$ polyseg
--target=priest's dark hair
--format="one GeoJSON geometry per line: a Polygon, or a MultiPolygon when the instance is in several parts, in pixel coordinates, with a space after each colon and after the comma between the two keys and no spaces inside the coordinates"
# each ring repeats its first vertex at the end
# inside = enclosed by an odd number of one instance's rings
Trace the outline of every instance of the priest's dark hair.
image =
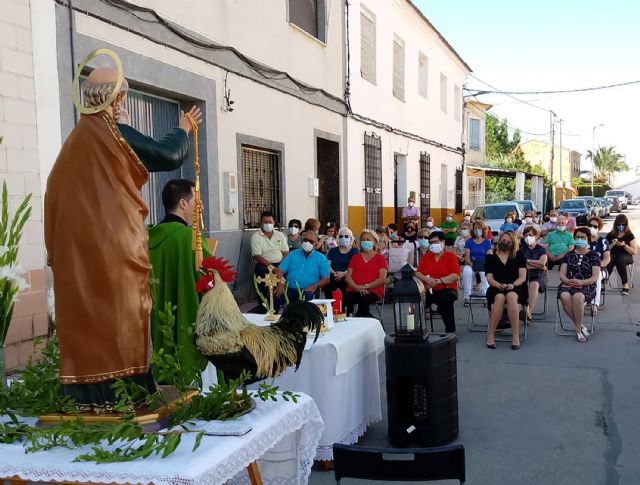
{"type": "Polygon", "coordinates": [[[194,181],[183,179],[172,179],[164,186],[162,193],[162,202],[166,213],[174,211],[178,206],[181,199],[188,201],[190,201],[193,196],[192,189],[196,187],[194,181]]]}

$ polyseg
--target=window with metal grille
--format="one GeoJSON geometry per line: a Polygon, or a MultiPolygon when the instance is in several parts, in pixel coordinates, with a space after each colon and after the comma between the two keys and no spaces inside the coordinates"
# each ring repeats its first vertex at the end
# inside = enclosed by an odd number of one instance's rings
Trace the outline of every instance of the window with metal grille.
{"type": "Polygon", "coordinates": [[[281,215],[280,170],[280,156],[278,152],[243,145],[241,149],[242,165],[242,189],[244,225],[248,228],[255,228],[260,226],[260,216],[263,211],[272,211],[277,222],[282,222],[281,215]]]}
{"type": "MultiPolygon", "coordinates": [[[[178,102],[129,89],[125,104],[125,108],[130,116],[132,126],[139,131],[144,134],[158,140],[177,127],[180,117],[180,106],[178,102]]],[[[170,172],[156,172],[150,174],[148,183],[142,187],[142,196],[149,208],[149,213],[146,223],[151,224],[157,224],[164,218],[165,213],[162,201],[162,191],[167,182],[173,179],[182,178],[182,167],[170,172]]]]}
{"type": "Polygon", "coordinates": [[[420,167],[420,196],[421,200],[420,204],[421,218],[421,227],[425,227],[428,218],[430,214],[430,209],[431,205],[430,200],[431,185],[430,168],[430,155],[426,152],[421,152],[419,161],[420,167]]]}
{"type": "Polygon", "coordinates": [[[396,36],[394,36],[393,45],[393,95],[404,102],[404,81],[405,59],[405,50],[404,41],[396,36]]]}
{"type": "Polygon", "coordinates": [[[455,208],[455,213],[461,213],[463,209],[463,170],[456,168],[456,185],[455,208]]]}
{"type": "Polygon", "coordinates": [[[376,82],[376,32],[375,15],[362,8],[360,17],[361,19],[361,77],[375,84],[376,82]]]}
{"type": "Polygon", "coordinates": [[[365,181],[365,202],[366,218],[365,223],[367,228],[374,229],[382,224],[382,171],[381,148],[381,138],[374,133],[368,134],[365,131],[364,138],[365,181]]]}

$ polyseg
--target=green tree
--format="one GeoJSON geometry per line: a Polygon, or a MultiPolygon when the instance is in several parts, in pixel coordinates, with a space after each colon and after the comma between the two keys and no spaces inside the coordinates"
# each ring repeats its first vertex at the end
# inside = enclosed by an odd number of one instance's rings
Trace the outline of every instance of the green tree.
{"type": "Polygon", "coordinates": [[[604,146],[598,148],[595,153],[590,150],[587,151],[586,158],[592,161],[595,168],[594,180],[601,183],[607,182],[611,186],[612,177],[615,173],[630,170],[622,155],[616,151],[614,146],[604,146]]]}
{"type": "Polygon", "coordinates": [[[487,160],[492,160],[502,156],[511,156],[524,161],[524,157],[522,152],[519,147],[521,140],[520,132],[516,129],[511,137],[509,135],[509,127],[506,119],[502,120],[493,115],[488,114],[486,118],[486,131],[485,154],[487,160]]]}

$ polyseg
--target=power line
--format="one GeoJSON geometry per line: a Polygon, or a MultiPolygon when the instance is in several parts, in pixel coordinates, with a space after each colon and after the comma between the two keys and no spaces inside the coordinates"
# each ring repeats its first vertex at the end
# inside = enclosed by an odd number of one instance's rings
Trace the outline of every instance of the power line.
{"type": "MultiPolygon", "coordinates": [[[[562,94],[584,92],[608,89],[636,84],[640,84],[640,80],[633,80],[635,81],[630,81],[606,85],[560,90],[523,91],[507,91],[497,90],[497,88],[492,88],[496,91],[475,90],[482,94],[494,94],[517,95],[531,95],[562,94]]],[[[472,75],[470,75],[477,80],[489,86],[489,85],[472,75]]],[[[467,90],[472,91],[468,87],[467,90]]]]}
{"type": "MultiPolygon", "coordinates": [[[[470,76],[494,90],[495,93],[503,94],[515,100],[530,106],[537,109],[548,112],[551,110],[549,108],[545,108],[531,103],[531,102],[518,98],[508,93],[504,92],[492,85],[478,78],[471,73],[470,76]]],[[[487,92],[481,91],[474,95],[489,93],[487,92]]]]}

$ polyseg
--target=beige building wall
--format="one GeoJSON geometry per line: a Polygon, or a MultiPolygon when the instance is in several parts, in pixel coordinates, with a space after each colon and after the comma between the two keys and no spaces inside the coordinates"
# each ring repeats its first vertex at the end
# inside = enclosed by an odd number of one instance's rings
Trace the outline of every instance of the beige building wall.
{"type": "Polygon", "coordinates": [[[42,198],[39,162],[37,120],[30,4],[28,0],[3,0],[0,12],[0,132],[4,142],[0,146],[0,180],[7,182],[11,214],[28,194],[32,194],[32,214],[25,227],[19,250],[19,262],[27,271],[27,280],[31,287],[20,294],[14,310],[14,317],[7,336],[6,349],[7,369],[25,365],[33,347],[32,338],[46,335],[48,331],[47,303],[45,287],[45,253],[43,237],[42,198]]]}
{"type": "Polygon", "coordinates": [[[554,149],[553,172],[551,169],[551,145],[545,141],[526,141],[520,145],[526,160],[533,165],[540,164],[545,170],[554,183],[562,181],[569,185],[572,179],[579,176],[581,157],[580,152],[563,147],[562,151],[558,145],[554,145],[554,149]]]}

